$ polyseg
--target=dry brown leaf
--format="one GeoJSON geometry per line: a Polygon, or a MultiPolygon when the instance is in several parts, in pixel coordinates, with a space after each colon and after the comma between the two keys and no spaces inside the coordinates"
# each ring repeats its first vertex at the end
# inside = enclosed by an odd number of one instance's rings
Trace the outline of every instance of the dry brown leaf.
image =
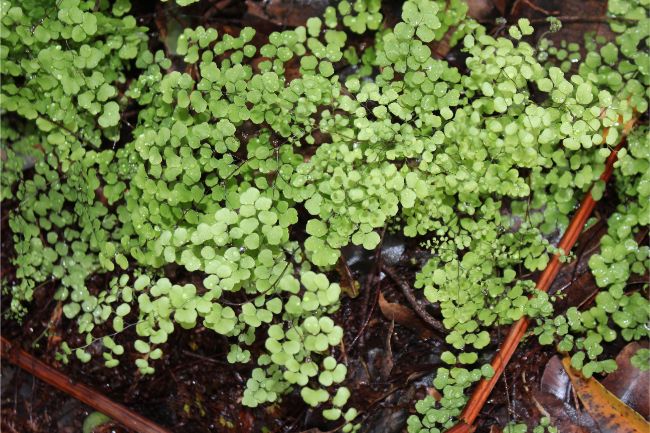
{"type": "Polygon", "coordinates": [[[397,303],[392,303],[387,301],[381,292],[380,292],[378,301],[381,312],[386,318],[400,325],[411,329],[418,332],[421,338],[431,338],[433,335],[432,331],[428,329],[428,325],[424,322],[409,308],[397,303]]]}
{"type": "Polygon", "coordinates": [[[635,342],[627,345],[619,354],[616,358],[618,369],[607,376],[602,382],[603,386],[619,398],[624,403],[628,405],[646,419],[650,416],[650,393],[647,391],[650,384],[650,371],[642,371],[632,365],[630,359],[642,347],[639,343],[635,342]]]}
{"type": "Polygon", "coordinates": [[[348,297],[352,298],[356,298],[359,294],[359,282],[355,280],[349,267],[346,258],[342,253],[337,262],[336,267],[336,271],[338,272],[340,279],[339,283],[342,290],[348,297]]]}
{"type": "Polygon", "coordinates": [[[62,314],[62,303],[63,302],[59,301],[51,315],[47,330],[48,334],[47,345],[47,350],[49,351],[58,346],[62,339],[62,337],[57,334],[57,328],[61,320],[62,314]]]}
{"type": "Polygon", "coordinates": [[[380,374],[383,379],[388,379],[392,370],[394,366],[393,354],[392,349],[392,343],[391,343],[394,330],[395,321],[391,320],[388,331],[387,331],[385,347],[386,349],[386,356],[385,360],[383,364],[380,368],[380,374]]]}
{"type": "Polygon", "coordinates": [[[552,395],[556,398],[563,401],[566,400],[570,390],[570,380],[558,356],[553,356],[547,363],[542,376],[540,385],[541,391],[545,392],[552,395]]]}
{"type": "Polygon", "coordinates": [[[486,19],[494,13],[495,7],[495,3],[491,0],[467,0],[468,10],[468,15],[473,18],[480,21],[486,19]]]}
{"type": "Polygon", "coordinates": [[[492,2],[502,16],[506,15],[507,4],[507,0],[492,0],[492,2]]]}
{"type": "Polygon", "coordinates": [[[436,402],[437,401],[440,401],[442,398],[442,396],[439,391],[432,387],[427,387],[426,391],[428,395],[434,398],[436,402]]]}
{"type": "Polygon", "coordinates": [[[329,0],[246,0],[247,12],[251,15],[267,20],[279,25],[293,27],[305,24],[308,18],[315,16],[321,16],[329,4],[329,0]]]}
{"type": "Polygon", "coordinates": [[[546,416],[550,418],[552,424],[562,433],[590,433],[598,430],[595,421],[587,414],[582,412],[575,408],[573,404],[558,399],[552,395],[543,391],[537,390],[532,390],[530,397],[542,416],[546,416]]]}
{"type": "Polygon", "coordinates": [[[650,432],[650,424],[640,415],[620,400],[593,377],[588,379],[583,377],[580,372],[574,370],[571,366],[569,357],[564,357],[562,363],[580,400],[584,405],[586,410],[596,422],[599,428],[602,433],[646,433],[650,432]]]}

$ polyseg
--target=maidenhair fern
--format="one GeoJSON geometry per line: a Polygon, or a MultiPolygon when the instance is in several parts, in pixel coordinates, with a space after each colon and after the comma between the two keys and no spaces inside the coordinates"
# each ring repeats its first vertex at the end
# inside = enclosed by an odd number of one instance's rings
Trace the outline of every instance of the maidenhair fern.
{"type": "Polygon", "coordinates": [[[648,301],[637,292],[625,293],[628,276],[648,272],[648,248],[639,246],[637,233],[649,224],[650,154],[645,127],[631,135],[616,167],[616,192],[621,203],[609,220],[609,231],[589,263],[601,290],[593,308],[555,317],[550,299],[521,274],[544,269],[554,249],[548,235],[563,231],[578,200],[599,177],[607,157],[620,140],[622,125],[647,111],[649,71],[647,1],[609,1],[615,42],[586,38],[584,61],[576,44],[529,43],[535,29],[523,18],[496,37],[469,17],[464,1],[407,0],[393,28],[383,28],[380,2],[373,0],[342,1],[295,29],[263,35],[248,27],[233,35],[202,27],[184,29],[178,39],[175,61],[148,48],[147,28],[137,26],[128,1],[12,1],[0,3],[2,29],[2,201],[17,203],[9,219],[15,246],[16,279],[3,286],[12,298],[11,313],[20,318],[42,284],[55,280],[65,316],[76,321],[87,346],[61,346],[60,359],[90,361],[89,345],[101,340],[106,367],[116,366],[127,345],[140,354],[136,364],[142,374],[152,373],[162,352],[160,347],[175,329],[201,326],[229,338],[228,362],[257,362],[241,401],[249,407],[274,401],[296,387],[308,405],[321,407],[326,420],[343,420],[345,432],[355,429],[356,409],[347,407],[346,367],[332,356],[345,333],[329,316],[339,308],[341,287],[327,275],[348,243],[376,249],[383,226],[419,239],[432,253],[414,283],[429,301],[439,305],[451,350],[445,351],[433,385],[443,393],[439,403],[429,396],[415,405],[419,415],[409,418],[409,432],[436,432],[451,424],[464,404],[467,387],[495,372],[478,360],[491,341],[489,329],[528,316],[540,322],[536,331],[542,343],[557,343],[586,374],[611,370],[613,362],[599,359],[606,341],[647,339],[648,301]],[[436,57],[431,44],[446,38],[465,54],[463,68],[436,57]],[[347,37],[374,31],[374,43],[360,51],[347,37]],[[110,274],[110,285],[100,291],[87,285],[90,275],[110,274]],[[250,345],[261,335],[265,348],[252,359],[250,345]],[[130,342],[120,333],[134,326],[139,339],[130,342]]]}

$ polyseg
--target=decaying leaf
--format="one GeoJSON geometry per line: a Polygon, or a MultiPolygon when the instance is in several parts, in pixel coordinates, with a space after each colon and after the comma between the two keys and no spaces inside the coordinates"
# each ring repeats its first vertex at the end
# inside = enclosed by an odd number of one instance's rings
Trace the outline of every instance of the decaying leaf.
{"type": "Polygon", "coordinates": [[[507,6],[507,0],[491,0],[494,5],[502,16],[506,16],[507,6]]]}
{"type": "Polygon", "coordinates": [[[607,376],[602,382],[603,386],[619,398],[624,403],[628,405],[646,419],[650,416],[650,393],[648,389],[650,385],[650,370],[646,371],[642,371],[632,365],[630,359],[642,347],[639,343],[635,342],[627,345],[619,354],[616,358],[617,370],[607,376]]]}
{"type": "Polygon", "coordinates": [[[338,272],[340,279],[339,283],[343,292],[350,298],[356,298],[359,294],[359,289],[360,285],[358,281],[354,279],[351,271],[347,263],[345,256],[342,253],[337,262],[336,267],[336,271],[338,272]]]}
{"type": "Polygon", "coordinates": [[[279,25],[292,27],[302,25],[304,25],[309,17],[322,15],[325,9],[330,3],[326,0],[263,0],[247,0],[246,4],[249,14],[272,22],[279,25]]]}
{"type": "Polygon", "coordinates": [[[392,344],[391,342],[394,330],[394,321],[392,319],[387,332],[385,346],[387,355],[386,360],[380,369],[380,373],[382,377],[388,379],[393,368],[394,364],[392,349],[392,344]]]}
{"type": "Polygon", "coordinates": [[[610,392],[599,382],[593,378],[586,379],[579,372],[571,367],[570,358],[566,357],[561,361],[579,398],[586,410],[596,422],[599,428],[602,433],[646,433],[650,431],[650,424],[640,415],[610,392]]]}
{"type": "Polygon", "coordinates": [[[542,391],[552,395],[559,400],[565,400],[569,394],[571,385],[568,375],[563,368],[559,357],[553,356],[548,362],[542,376],[540,387],[542,391]]]}
{"type": "Polygon", "coordinates": [[[421,338],[430,338],[434,335],[425,322],[424,322],[409,308],[397,303],[392,303],[387,301],[380,291],[379,298],[379,306],[382,313],[388,320],[394,321],[398,324],[418,332],[421,338]]]}
{"type": "Polygon", "coordinates": [[[490,428],[490,433],[503,433],[503,431],[500,427],[496,425],[492,425],[490,428]]]}
{"type": "Polygon", "coordinates": [[[570,380],[558,356],[553,356],[547,363],[542,376],[539,389],[533,389],[530,395],[535,405],[542,415],[550,418],[552,423],[561,433],[589,433],[598,429],[596,422],[586,413],[582,412],[577,406],[577,402],[573,393],[570,380]]]}
{"type": "Polygon", "coordinates": [[[491,16],[494,12],[495,8],[495,3],[491,0],[467,0],[468,8],[468,15],[475,19],[479,20],[484,20],[491,16]]]}

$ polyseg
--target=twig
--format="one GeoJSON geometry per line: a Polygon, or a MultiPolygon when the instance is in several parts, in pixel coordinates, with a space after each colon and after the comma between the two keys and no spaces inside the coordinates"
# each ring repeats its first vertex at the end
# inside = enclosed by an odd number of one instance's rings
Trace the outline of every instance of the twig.
{"type": "Polygon", "coordinates": [[[37,359],[5,338],[0,336],[2,358],[18,366],[36,377],[110,417],[127,428],[140,433],[171,433],[170,431],[156,424],[122,405],[117,403],[100,393],[83,384],[76,382],[51,366],[37,359]]]}
{"type": "Polygon", "coordinates": [[[546,15],[551,15],[554,13],[552,12],[547,10],[539,6],[538,6],[530,0],[517,0],[513,6],[512,10],[517,12],[519,8],[522,3],[526,5],[532,9],[546,15]]]}
{"type": "MultiPolygon", "coordinates": [[[[556,18],[564,24],[596,23],[608,23],[614,21],[619,21],[627,23],[638,23],[640,20],[621,17],[599,16],[572,16],[550,15],[550,17],[556,18]]],[[[531,24],[549,24],[548,18],[531,18],[529,20],[531,24]]],[[[477,22],[487,25],[495,25],[495,19],[482,19],[477,22]]],[[[515,21],[508,21],[509,23],[513,23],[515,21]]]]}
{"type": "MultiPolygon", "coordinates": [[[[467,433],[473,431],[473,425],[499,378],[523,337],[529,325],[529,319],[525,316],[512,325],[508,334],[490,363],[495,374],[489,379],[482,379],[474,390],[460,417],[460,421],[445,433],[467,433]]],[[[590,189],[584,198],[578,210],[572,219],[558,246],[562,253],[568,253],[575,244],[596,204],[590,189]]],[[[546,292],[559,272],[561,265],[559,252],[553,256],[546,268],[537,280],[536,286],[538,290],[546,292]]],[[[622,133],[623,137],[620,143],[612,152],[607,159],[604,171],[599,179],[606,184],[611,177],[618,152],[625,144],[627,136],[637,119],[633,118],[624,125],[622,133]]],[[[603,134],[603,142],[609,131],[608,127],[603,134]]]]}
{"type": "Polygon", "coordinates": [[[411,290],[410,286],[405,282],[398,278],[395,270],[391,267],[385,264],[382,268],[385,273],[398,285],[406,298],[419,317],[431,327],[437,331],[444,334],[446,330],[442,323],[428,314],[424,307],[418,302],[411,290]]]}
{"type": "Polygon", "coordinates": [[[232,2],[232,0],[222,0],[217,2],[216,2],[204,13],[202,17],[204,21],[207,21],[220,11],[224,9],[229,6],[232,2]]]}
{"type": "Polygon", "coordinates": [[[213,358],[201,355],[187,350],[183,350],[183,353],[189,356],[206,362],[213,363],[221,365],[226,364],[230,364],[213,358]]]}
{"type": "MultiPolygon", "coordinates": [[[[613,21],[622,21],[626,22],[631,23],[639,22],[639,20],[620,17],[598,16],[552,16],[559,20],[564,24],[573,23],[607,23],[613,21]]],[[[531,24],[548,24],[548,20],[545,18],[540,18],[536,19],[534,18],[529,20],[531,24]]]]}

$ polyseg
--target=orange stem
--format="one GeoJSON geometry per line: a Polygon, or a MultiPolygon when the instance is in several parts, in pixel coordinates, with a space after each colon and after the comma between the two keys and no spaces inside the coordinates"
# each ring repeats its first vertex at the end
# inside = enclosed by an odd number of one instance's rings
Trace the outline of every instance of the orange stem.
{"type": "MultiPolygon", "coordinates": [[[[490,394],[522,339],[529,325],[529,319],[524,316],[512,325],[508,334],[493,358],[491,365],[495,374],[489,379],[483,379],[478,383],[460,416],[460,421],[445,433],[468,433],[474,430],[473,424],[482,409],[490,394]]],[[[578,210],[572,219],[558,246],[564,254],[568,253],[576,242],[596,204],[590,189],[585,196],[578,210]]],[[[536,289],[547,292],[559,272],[561,265],[559,252],[553,256],[545,269],[536,282],[536,289]]],[[[634,117],[623,127],[623,138],[619,145],[612,152],[607,159],[604,172],[600,175],[600,180],[607,183],[611,177],[618,152],[625,143],[625,139],[635,122],[634,117]]],[[[609,130],[605,128],[603,136],[606,137],[609,130]]]]}

